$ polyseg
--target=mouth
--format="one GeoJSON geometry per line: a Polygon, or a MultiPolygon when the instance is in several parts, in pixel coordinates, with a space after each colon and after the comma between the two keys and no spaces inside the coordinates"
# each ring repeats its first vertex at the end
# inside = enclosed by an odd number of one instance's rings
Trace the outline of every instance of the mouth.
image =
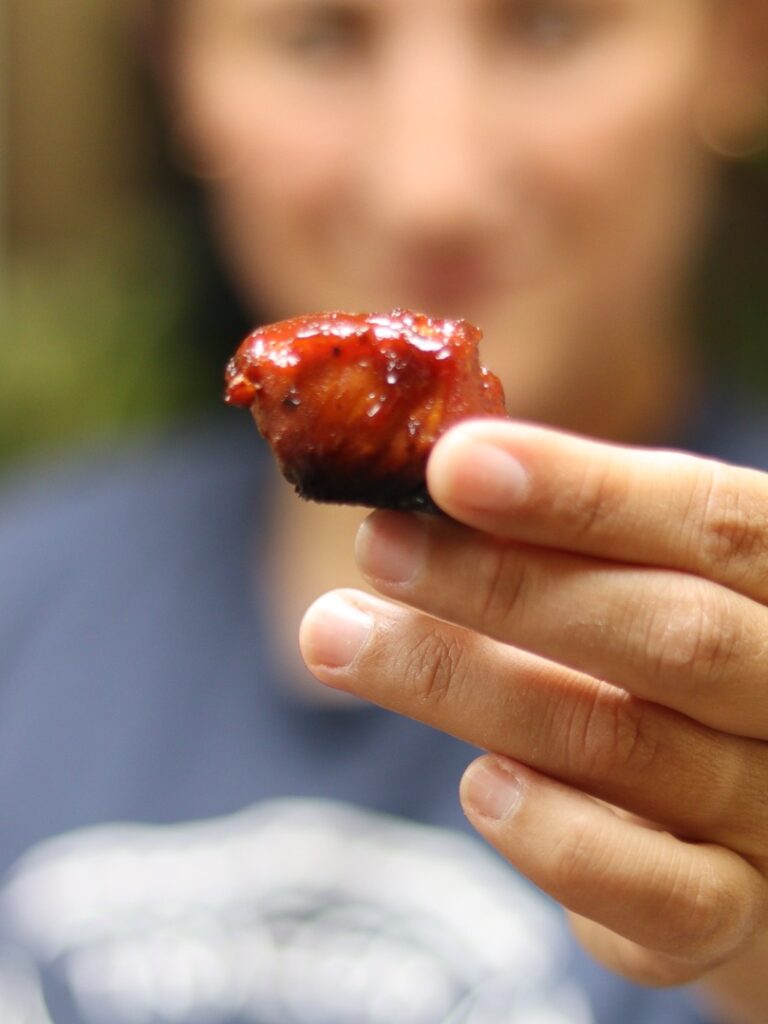
{"type": "Polygon", "coordinates": [[[503,295],[507,295],[518,286],[511,274],[506,274],[501,271],[495,261],[469,256],[448,257],[437,255],[418,261],[411,259],[405,262],[398,271],[399,286],[412,303],[416,303],[434,315],[455,317],[472,316],[474,310],[503,295]]]}

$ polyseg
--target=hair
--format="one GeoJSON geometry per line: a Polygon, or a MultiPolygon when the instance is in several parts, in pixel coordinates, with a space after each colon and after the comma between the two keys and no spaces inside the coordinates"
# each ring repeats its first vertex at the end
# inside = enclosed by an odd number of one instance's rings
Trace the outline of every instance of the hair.
{"type": "Polygon", "coordinates": [[[145,108],[151,112],[146,124],[149,140],[152,190],[165,206],[174,210],[178,241],[187,256],[187,279],[185,286],[187,305],[181,332],[185,351],[192,352],[206,370],[205,377],[213,383],[208,397],[218,402],[222,367],[238,342],[253,325],[225,273],[210,226],[205,203],[204,187],[181,168],[175,154],[169,131],[167,113],[163,108],[163,79],[171,48],[174,20],[179,9],[179,0],[144,0],[144,48],[147,55],[144,78],[145,108]]]}
{"type": "Polygon", "coordinates": [[[726,169],[718,217],[704,253],[696,299],[696,326],[710,368],[718,381],[728,381],[741,392],[764,397],[768,392],[768,275],[764,255],[768,248],[768,166],[764,160],[751,164],[734,164],[726,169]]]}

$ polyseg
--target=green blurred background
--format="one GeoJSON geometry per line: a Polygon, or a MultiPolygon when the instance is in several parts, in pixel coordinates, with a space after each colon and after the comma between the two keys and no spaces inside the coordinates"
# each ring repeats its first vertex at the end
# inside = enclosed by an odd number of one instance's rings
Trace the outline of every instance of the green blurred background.
{"type": "MultiPolygon", "coordinates": [[[[196,189],[174,170],[148,74],[141,29],[140,4],[130,0],[95,5],[84,0],[6,0],[0,10],[0,469],[72,446],[154,426],[175,417],[202,414],[219,402],[224,362],[248,326],[218,271],[196,189]]],[[[701,336],[714,370],[731,388],[762,403],[768,394],[768,167],[763,159],[728,170],[724,209],[701,280],[699,300],[701,336]]]]}
{"type": "Polygon", "coordinates": [[[49,0],[4,0],[0,5],[0,470],[33,456],[48,457],[64,448],[102,441],[113,435],[150,428],[168,419],[202,413],[220,403],[224,363],[248,326],[217,268],[196,189],[174,168],[149,74],[140,0],[112,0],[106,5],[77,0],[52,5],[49,0]]]}

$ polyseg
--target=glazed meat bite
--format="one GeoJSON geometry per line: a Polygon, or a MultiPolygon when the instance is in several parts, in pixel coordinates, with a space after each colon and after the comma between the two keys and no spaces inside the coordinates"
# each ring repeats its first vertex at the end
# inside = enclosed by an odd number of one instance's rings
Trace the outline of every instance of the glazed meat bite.
{"type": "Polygon", "coordinates": [[[434,509],[425,485],[425,468],[430,451],[439,436],[459,420],[482,415],[505,416],[503,391],[499,380],[479,363],[478,348],[481,332],[466,321],[441,320],[401,309],[387,314],[350,314],[340,312],[303,316],[261,328],[246,338],[228,366],[226,399],[230,404],[250,407],[259,430],[273,448],[282,472],[302,497],[318,501],[402,509],[434,509]]]}

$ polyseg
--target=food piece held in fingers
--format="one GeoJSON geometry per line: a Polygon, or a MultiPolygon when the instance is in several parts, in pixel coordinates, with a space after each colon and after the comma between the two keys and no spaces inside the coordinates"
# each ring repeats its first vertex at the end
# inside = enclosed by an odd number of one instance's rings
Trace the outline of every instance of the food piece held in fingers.
{"type": "Polygon", "coordinates": [[[478,346],[482,332],[464,320],[450,321],[400,309],[384,314],[355,314],[335,312],[301,316],[260,328],[245,339],[228,366],[226,399],[230,404],[250,407],[260,432],[271,445],[283,473],[300,495],[311,500],[407,510],[434,509],[426,488],[425,473],[428,456],[438,437],[458,421],[476,416],[505,416],[503,391],[499,380],[479,363],[478,346]]]}

